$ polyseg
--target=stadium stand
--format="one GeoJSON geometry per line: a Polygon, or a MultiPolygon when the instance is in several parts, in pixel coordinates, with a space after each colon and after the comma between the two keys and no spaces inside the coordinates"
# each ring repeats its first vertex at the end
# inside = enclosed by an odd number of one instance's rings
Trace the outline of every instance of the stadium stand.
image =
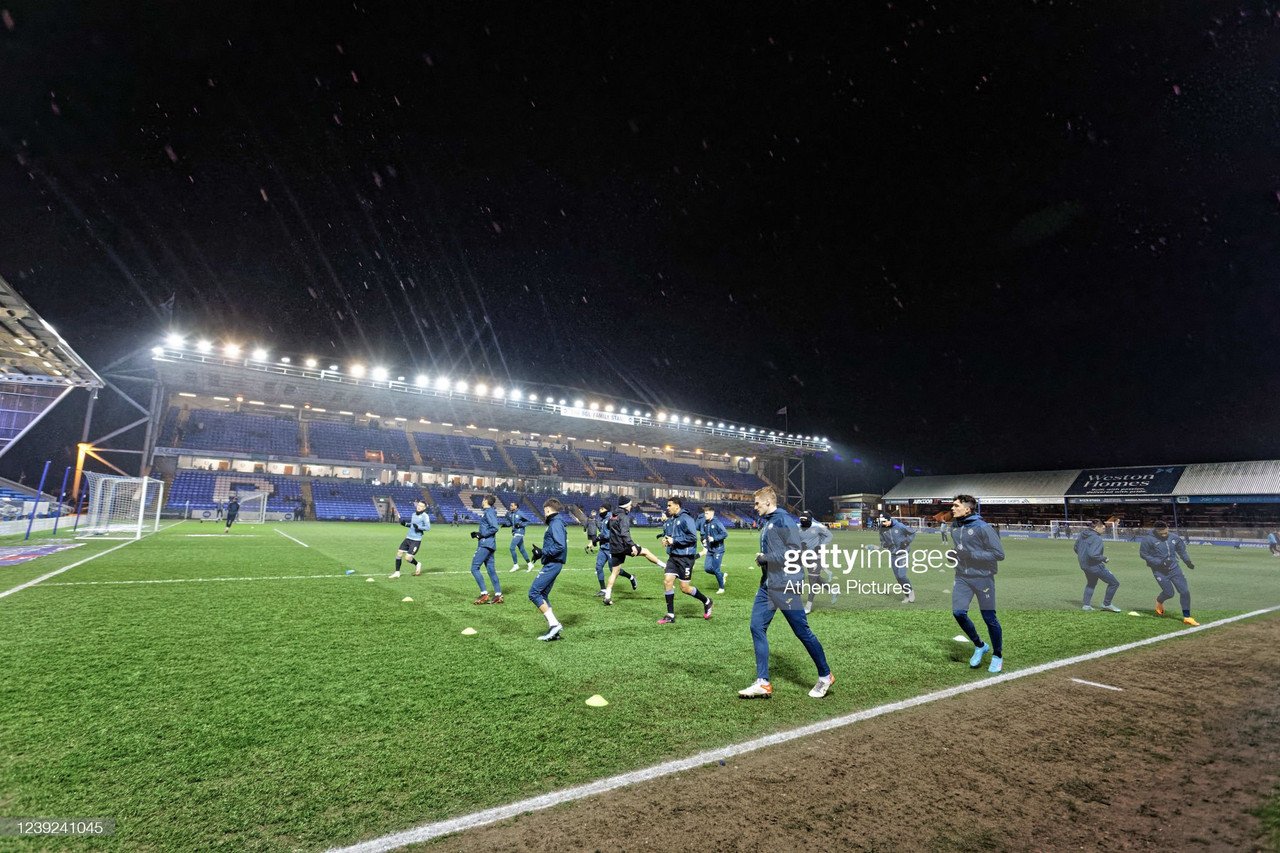
{"type": "Polygon", "coordinates": [[[710,472],[716,480],[720,482],[725,488],[744,491],[753,491],[768,485],[765,481],[755,474],[722,469],[711,469],[710,472]]]}
{"type": "Polygon", "coordinates": [[[711,476],[701,467],[693,464],[673,462],[660,457],[651,457],[647,461],[657,475],[660,482],[678,486],[705,487],[714,486],[711,476]]]}
{"type": "Polygon", "coordinates": [[[413,457],[406,434],[403,430],[390,427],[381,428],[375,425],[360,427],[332,421],[316,420],[310,422],[308,431],[311,454],[317,458],[356,462],[376,461],[407,466],[412,463],[413,457]]]}
{"type": "Polygon", "coordinates": [[[171,436],[172,446],[195,450],[231,452],[254,452],[272,455],[297,456],[299,451],[298,421],[287,418],[210,410],[192,410],[183,427],[177,426],[177,416],[175,412],[171,436]]]}
{"type": "Polygon", "coordinates": [[[632,482],[660,482],[655,472],[645,465],[644,461],[637,457],[615,451],[588,451],[580,451],[582,456],[595,472],[598,478],[602,479],[632,482]]]}
{"type": "Polygon", "coordinates": [[[514,465],[516,475],[524,476],[538,476],[545,472],[541,464],[531,448],[517,445],[507,445],[504,449],[514,465]]]}

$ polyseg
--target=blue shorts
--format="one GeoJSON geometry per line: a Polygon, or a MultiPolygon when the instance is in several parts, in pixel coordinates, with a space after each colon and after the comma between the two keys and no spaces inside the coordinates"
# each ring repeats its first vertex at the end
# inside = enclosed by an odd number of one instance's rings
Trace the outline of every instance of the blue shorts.
{"type": "Polygon", "coordinates": [[[554,563],[542,567],[532,583],[528,593],[529,599],[536,605],[540,606],[547,603],[547,597],[550,593],[553,585],[563,567],[563,563],[554,563]]]}

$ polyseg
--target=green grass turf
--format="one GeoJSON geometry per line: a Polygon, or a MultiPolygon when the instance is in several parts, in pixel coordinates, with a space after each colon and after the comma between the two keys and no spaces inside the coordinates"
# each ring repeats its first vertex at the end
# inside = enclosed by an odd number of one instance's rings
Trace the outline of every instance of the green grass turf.
{"type": "MultiPolygon", "coordinates": [[[[664,610],[658,569],[644,565],[638,594],[619,586],[615,608],[602,608],[580,528],[570,528],[572,556],[551,597],[567,638],[551,645],[534,641],[546,624],[525,597],[532,574],[508,574],[507,533],[499,535],[498,565],[509,601],[503,606],[473,607],[470,527],[436,527],[425,540],[426,576],[386,579],[402,528],[383,524],[301,523],[246,527],[213,538],[221,525],[184,522],[0,601],[0,733],[0,815],[115,817],[115,837],[60,845],[73,849],[297,849],[357,840],[986,676],[968,669],[949,606],[949,571],[922,576],[919,604],[905,608],[892,599],[849,601],[810,618],[839,680],[822,703],[807,698],[814,667],[781,618],[772,626],[774,699],[743,703],[734,694],[755,676],[747,616],[758,579],[753,532],[732,533],[725,565],[731,575],[712,622],[700,620],[694,600],[678,595],[675,626],[654,624],[664,610]],[[612,704],[596,710],[583,702],[597,692],[612,704]],[[277,527],[311,546],[302,547],[274,531],[277,527]]],[[[1077,610],[1082,578],[1068,542],[1009,540],[998,586],[1009,670],[1178,629],[1179,621],[1149,616],[1156,587],[1129,542],[1107,548],[1123,585],[1116,603],[1143,611],[1143,618],[1077,610]]],[[[1280,563],[1264,550],[1192,548],[1199,570],[1189,575],[1201,621],[1280,602],[1280,563]]],[[[117,543],[96,543],[0,571],[0,591],[117,543]]],[[[838,533],[837,542],[850,548],[871,541],[869,533],[838,533]]],[[[694,583],[714,589],[698,563],[694,583]]],[[[542,528],[530,528],[529,543],[541,541],[542,528]]]]}

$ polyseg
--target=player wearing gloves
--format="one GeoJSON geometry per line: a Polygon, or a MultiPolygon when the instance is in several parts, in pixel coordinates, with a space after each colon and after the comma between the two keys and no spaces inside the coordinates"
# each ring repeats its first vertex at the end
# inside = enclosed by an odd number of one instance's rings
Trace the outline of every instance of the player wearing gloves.
{"type": "Polygon", "coordinates": [[[716,518],[714,508],[710,506],[703,506],[703,516],[698,527],[703,547],[700,556],[704,557],[704,572],[714,575],[718,583],[717,594],[724,594],[726,573],[722,572],[722,565],[727,537],[727,528],[716,518]]]}
{"type": "Polygon", "coordinates": [[[619,497],[617,507],[608,517],[606,524],[606,534],[611,572],[605,586],[603,604],[607,606],[612,605],[612,590],[618,576],[621,575],[629,580],[634,591],[637,587],[637,578],[622,567],[628,557],[640,556],[642,549],[631,539],[630,526],[631,497],[619,497]]]}
{"type": "Polygon", "coordinates": [[[1179,558],[1185,563],[1188,569],[1196,569],[1188,555],[1185,542],[1181,537],[1171,533],[1166,522],[1157,522],[1150,533],[1141,539],[1139,555],[1151,570],[1161,590],[1156,600],[1155,613],[1160,616],[1165,614],[1164,602],[1172,598],[1176,589],[1179,596],[1185,625],[1196,626],[1200,625],[1191,615],[1191,597],[1187,580],[1180,567],[1179,558]]]}
{"type": "Polygon", "coordinates": [[[1112,604],[1114,596],[1119,587],[1119,581],[1106,567],[1108,559],[1104,554],[1104,546],[1102,535],[1106,528],[1105,521],[1093,520],[1088,529],[1082,530],[1076,540],[1074,547],[1081,570],[1086,574],[1087,584],[1084,590],[1082,611],[1092,611],[1091,601],[1096,585],[1100,579],[1107,584],[1102,610],[1113,612],[1121,612],[1119,608],[1112,604]]]}
{"type": "Polygon", "coordinates": [[[977,512],[978,502],[974,496],[961,494],[952,503],[953,520],[952,534],[956,564],[952,597],[953,615],[965,634],[975,644],[975,650],[969,661],[970,668],[979,668],[985,654],[990,650],[992,657],[988,672],[1001,673],[1003,664],[1002,628],[996,614],[995,576],[998,571],[997,563],[1006,557],[998,534],[977,512]],[[967,612],[975,595],[978,599],[981,615],[991,635],[991,645],[983,642],[967,612]]]}
{"type": "Polygon", "coordinates": [[[510,552],[513,563],[511,572],[518,571],[520,567],[517,556],[517,550],[524,559],[527,565],[526,572],[533,569],[534,564],[525,550],[524,543],[526,523],[516,502],[511,502],[507,514],[500,524],[504,526],[510,526],[512,530],[512,537],[510,545],[510,552]]]}
{"type": "Polygon", "coordinates": [[[658,624],[667,625],[675,622],[674,606],[675,582],[679,580],[681,591],[699,601],[703,608],[703,619],[711,619],[713,602],[691,584],[692,569],[696,558],[698,535],[695,522],[692,516],[683,506],[683,498],[673,496],[667,499],[667,515],[669,520],[664,527],[663,541],[669,555],[664,567],[664,592],[667,610],[665,616],[658,620],[658,624]]]}
{"type": "Polygon", "coordinates": [[[496,548],[496,535],[499,525],[495,508],[498,498],[490,493],[483,498],[484,511],[477,531],[472,531],[470,537],[477,540],[477,546],[470,570],[479,587],[481,595],[473,602],[478,605],[491,603],[496,604],[503,604],[503,596],[494,563],[494,556],[496,548]],[[483,565],[486,569],[493,586],[494,593],[492,599],[486,589],[484,578],[480,570],[483,565]]]}
{"type": "Polygon", "coordinates": [[[419,499],[414,502],[415,513],[408,519],[401,519],[400,524],[408,529],[405,537],[402,541],[397,552],[395,562],[395,570],[389,576],[390,580],[400,578],[402,560],[406,558],[415,568],[414,577],[422,574],[422,567],[415,557],[420,548],[423,534],[430,529],[429,517],[426,512],[426,501],[419,499]]]}
{"type": "Polygon", "coordinates": [[[529,588],[528,597],[544,616],[548,624],[548,631],[537,638],[542,641],[552,641],[562,638],[562,626],[554,615],[548,600],[552,587],[566,561],[568,548],[565,523],[561,517],[563,506],[558,499],[548,498],[543,506],[547,527],[541,547],[533,546],[533,559],[543,565],[529,588]]]}

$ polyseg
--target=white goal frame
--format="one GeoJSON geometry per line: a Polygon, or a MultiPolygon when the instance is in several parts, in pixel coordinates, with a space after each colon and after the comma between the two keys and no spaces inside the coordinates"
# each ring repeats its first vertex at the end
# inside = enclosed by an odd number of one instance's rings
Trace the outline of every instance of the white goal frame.
{"type": "Polygon", "coordinates": [[[237,517],[237,523],[254,524],[265,524],[267,519],[267,501],[269,494],[263,490],[238,496],[240,507],[237,517]]]}
{"type": "Polygon", "coordinates": [[[156,532],[159,528],[160,513],[163,506],[164,487],[162,481],[147,477],[131,477],[90,472],[83,472],[89,498],[85,514],[75,531],[78,538],[139,539],[143,534],[156,532]]]}
{"type": "MultiPolygon", "coordinates": [[[[1064,538],[1074,540],[1081,530],[1092,528],[1091,522],[1082,520],[1070,520],[1052,519],[1049,524],[1049,534],[1051,539],[1064,538]],[[1066,535],[1062,536],[1063,531],[1066,531],[1066,535]]],[[[1115,541],[1120,539],[1117,521],[1105,522],[1106,531],[1102,534],[1103,538],[1115,541]]]]}
{"type": "Polygon", "coordinates": [[[922,517],[900,516],[893,516],[894,520],[899,521],[910,528],[919,530],[927,528],[926,519],[922,517]]]}

